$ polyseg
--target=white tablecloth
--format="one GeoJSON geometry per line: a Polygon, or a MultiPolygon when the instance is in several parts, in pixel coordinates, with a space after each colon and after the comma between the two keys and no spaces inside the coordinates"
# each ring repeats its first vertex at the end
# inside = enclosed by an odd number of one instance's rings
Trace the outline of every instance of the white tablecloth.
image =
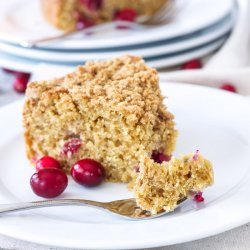
{"type": "MultiPolygon", "coordinates": [[[[248,224],[221,234],[211,237],[187,243],[170,246],[159,248],[156,249],[161,250],[222,250],[250,250],[250,222],[248,224]]],[[[14,239],[6,236],[0,235],[0,249],[26,250],[61,250],[64,248],[59,248],[39,245],[35,244],[14,239]]],[[[22,95],[14,93],[12,90],[12,84],[11,86],[12,77],[8,75],[4,74],[0,70],[0,106],[4,105],[15,100],[23,97],[22,95]]]]}

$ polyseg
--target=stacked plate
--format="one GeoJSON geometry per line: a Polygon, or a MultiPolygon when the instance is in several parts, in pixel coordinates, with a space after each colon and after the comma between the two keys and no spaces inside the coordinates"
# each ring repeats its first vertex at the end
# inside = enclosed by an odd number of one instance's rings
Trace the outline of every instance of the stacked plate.
{"type": "Polygon", "coordinates": [[[191,59],[201,57],[210,53],[219,48],[225,41],[229,35],[234,23],[236,13],[236,7],[233,0],[187,0],[175,0],[176,9],[175,14],[171,20],[166,24],[158,26],[142,26],[141,24],[139,29],[117,29],[104,30],[86,35],[82,33],[49,43],[41,43],[34,47],[30,48],[22,46],[24,42],[31,41],[60,34],[60,32],[51,26],[45,21],[40,9],[39,1],[27,0],[0,1],[0,66],[10,68],[15,70],[32,71],[38,64],[43,63],[72,66],[81,64],[88,60],[95,60],[108,58],[122,55],[127,53],[142,56],[151,67],[162,68],[177,65],[191,59]]]}

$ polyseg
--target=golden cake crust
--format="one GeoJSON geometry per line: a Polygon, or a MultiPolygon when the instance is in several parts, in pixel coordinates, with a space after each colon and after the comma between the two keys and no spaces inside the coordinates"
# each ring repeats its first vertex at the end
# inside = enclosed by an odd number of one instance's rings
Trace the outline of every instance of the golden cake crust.
{"type": "Polygon", "coordinates": [[[130,182],[135,176],[134,166],[138,166],[139,160],[142,155],[150,156],[154,150],[170,155],[174,148],[177,133],[174,127],[173,115],[168,111],[163,103],[163,98],[160,92],[157,71],[149,67],[139,57],[126,56],[108,61],[98,62],[89,62],[84,66],[79,66],[75,72],[62,78],[49,81],[33,82],[29,83],[26,93],[26,98],[23,115],[23,120],[25,131],[26,148],[28,157],[31,161],[45,155],[50,155],[58,159],[62,164],[65,171],[69,171],[73,163],[82,158],[92,158],[102,163],[106,171],[108,181],[130,182]],[[77,153],[70,155],[62,155],[63,145],[73,139],[81,140],[81,146],[77,153]]]}

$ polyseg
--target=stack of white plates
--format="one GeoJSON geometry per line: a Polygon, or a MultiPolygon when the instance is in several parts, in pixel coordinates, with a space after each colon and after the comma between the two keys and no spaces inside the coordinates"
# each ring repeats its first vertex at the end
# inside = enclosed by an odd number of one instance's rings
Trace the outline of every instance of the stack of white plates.
{"type": "Polygon", "coordinates": [[[151,67],[162,68],[177,65],[189,60],[207,55],[217,49],[224,43],[233,27],[236,13],[236,6],[233,0],[175,0],[177,11],[171,21],[166,24],[159,26],[144,26],[137,30],[129,29],[114,29],[87,35],[80,34],[66,38],[60,41],[44,43],[32,48],[21,47],[22,41],[29,41],[60,34],[60,32],[48,24],[42,16],[38,0],[10,0],[0,2],[0,66],[10,68],[16,70],[31,71],[40,63],[47,63],[57,65],[63,65],[72,66],[81,64],[88,60],[93,60],[104,59],[125,54],[132,54],[142,56],[151,67]]]}

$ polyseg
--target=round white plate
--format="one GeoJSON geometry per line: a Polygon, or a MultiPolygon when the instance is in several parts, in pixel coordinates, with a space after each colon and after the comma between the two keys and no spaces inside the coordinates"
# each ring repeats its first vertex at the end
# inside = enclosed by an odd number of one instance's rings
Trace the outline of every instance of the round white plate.
{"type": "Polygon", "coordinates": [[[227,38],[228,37],[223,37],[218,40],[214,42],[207,44],[208,45],[198,47],[188,51],[182,53],[182,52],[174,54],[167,56],[164,55],[153,58],[150,58],[150,60],[146,60],[147,64],[150,66],[158,69],[179,65],[188,61],[196,58],[200,58],[207,55],[211,53],[222,46],[226,40],[227,38]]]}
{"type": "Polygon", "coordinates": [[[12,55],[30,59],[43,60],[53,62],[63,62],[67,63],[80,62],[90,60],[97,60],[120,56],[124,54],[131,54],[143,57],[145,58],[150,57],[154,57],[160,55],[166,55],[170,53],[178,52],[204,45],[217,39],[228,33],[231,29],[234,23],[234,15],[230,15],[219,23],[200,32],[196,35],[187,38],[177,39],[171,42],[167,41],[160,43],[153,44],[149,47],[150,46],[143,46],[143,44],[140,48],[130,49],[126,48],[116,51],[95,51],[97,52],[81,51],[76,52],[70,51],[60,51],[33,49],[25,48],[2,42],[0,42],[0,50],[4,52],[12,55]]]}
{"type": "MultiPolygon", "coordinates": [[[[201,30],[217,22],[228,14],[232,9],[234,5],[234,0],[202,0],[190,0],[185,5],[180,8],[172,22],[158,27],[145,28],[139,31],[131,30],[116,30],[112,32],[103,32],[92,35],[85,36],[79,39],[79,37],[75,40],[66,39],[61,42],[51,43],[47,45],[40,45],[44,48],[67,49],[107,48],[132,45],[152,42],[185,35],[201,30]]],[[[60,34],[60,32],[48,24],[43,18],[39,4],[39,1],[27,0],[11,0],[7,1],[0,1],[0,40],[16,43],[25,40],[32,40],[60,34]]],[[[176,0],[177,4],[181,0],[176,0]]]]}
{"type": "MultiPolygon", "coordinates": [[[[166,103],[171,111],[175,114],[179,136],[177,145],[176,154],[194,152],[197,148],[204,155],[211,160],[214,166],[215,184],[204,192],[205,202],[198,204],[190,200],[179,209],[169,215],[152,220],[140,221],[133,221],[125,220],[92,208],[82,207],[57,207],[16,213],[0,217],[0,233],[6,235],[23,240],[42,244],[73,248],[124,249],[155,247],[189,241],[216,234],[240,225],[250,221],[250,187],[250,130],[249,101],[239,95],[206,87],[201,87],[182,84],[172,84],[162,83],[161,88],[164,95],[168,97],[166,103]]],[[[29,166],[25,154],[21,123],[22,101],[5,107],[0,110],[1,121],[0,126],[0,203],[39,200],[32,192],[29,186],[29,178],[35,170],[29,166]]],[[[132,197],[132,193],[127,190],[125,185],[107,183],[92,189],[83,188],[70,180],[69,186],[61,198],[83,198],[104,201],[132,197]]]]}
{"type": "MultiPolygon", "coordinates": [[[[146,59],[147,62],[151,67],[160,68],[168,67],[176,65],[181,64],[189,60],[202,57],[212,52],[217,49],[225,42],[226,38],[224,37],[216,41],[184,52],[176,53],[169,55],[164,55],[153,58],[149,60],[146,59]]],[[[83,62],[77,62],[73,64],[69,63],[69,64],[58,62],[49,62],[42,60],[31,60],[20,57],[17,57],[6,53],[0,52],[0,66],[10,69],[20,71],[30,72],[34,71],[39,64],[44,63],[51,65],[57,65],[74,66],[85,63],[83,62]]]]}

